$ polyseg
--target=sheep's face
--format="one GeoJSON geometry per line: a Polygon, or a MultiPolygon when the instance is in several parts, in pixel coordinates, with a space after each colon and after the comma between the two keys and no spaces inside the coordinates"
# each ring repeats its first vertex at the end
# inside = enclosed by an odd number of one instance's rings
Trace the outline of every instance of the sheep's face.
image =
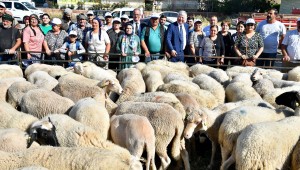
{"type": "Polygon", "coordinates": [[[207,129],[207,117],[206,113],[205,113],[201,110],[194,110],[187,116],[186,121],[187,123],[185,128],[184,131],[184,137],[187,139],[191,138],[193,134],[194,133],[198,131],[202,130],[206,131],[207,129]]]}
{"type": "Polygon", "coordinates": [[[49,121],[41,121],[35,122],[32,126],[30,130],[30,143],[28,147],[32,144],[33,141],[35,141],[41,145],[48,145],[55,146],[59,146],[58,140],[56,134],[56,128],[51,121],[49,117],[49,121]]]}
{"type": "Polygon", "coordinates": [[[295,110],[297,109],[295,108],[299,108],[300,102],[300,96],[299,91],[291,91],[283,93],[281,95],[277,96],[275,100],[276,104],[281,105],[283,105],[291,108],[295,110]]]}
{"type": "Polygon", "coordinates": [[[259,81],[257,80],[263,79],[263,72],[261,70],[257,69],[255,69],[252,74],[251,76],[251,80],[254,82],[259,81]]]}
{"type": "Polygon", "coordinates": [[[73,65],[74,71],[77,75],[78,74],[82,75],[84,72],[84,68],[82,63],[80,62],[76,62],[74,66],[73,65]]]}
{"type": "Polygon", "coordinates": [[[117,79],[115,81],[117,82],[115,82],[112,80],[110,80],[110,84],[109,82],[108,88],[110,91],[115,92],[120,95],[121,93],[122,95],[123,89],[117,79]]]}

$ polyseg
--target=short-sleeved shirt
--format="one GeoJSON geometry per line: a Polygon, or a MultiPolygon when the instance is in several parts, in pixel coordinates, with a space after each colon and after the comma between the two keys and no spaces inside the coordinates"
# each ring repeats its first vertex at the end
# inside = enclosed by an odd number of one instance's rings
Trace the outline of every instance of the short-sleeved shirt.
{"type": "Polygon", "coordinates": [[[282,44],[287,46],[287,50],[288,54],[292,61],[295,60],[300,60],[300,32],[299,34],[298,30],[290,30],[292,31],[288,31],[282,43],[282,44]]]}
{"type": "Polygon", "coordinates": [[[89,33],[92,31],[88,31],[86,35],[86,39],[85,42],[89,44],[88,45],[87,51],[90,53],[95,53],[95,52],[99,53],[103,53],[105,52],[106,44],[110,43],[110,40],[108,35],[106,31],[101,29],[101,34],[100,39],[99,41],[99,36],[98,32],[97,34],[89,33]]]}
{"type": "Polygon", "coordinates": [[[29,44],[30,51],[42,51],[42,46],[44,39],[44,35],[38,26],[31,29],[31,27],[29,26],[25,28],[23,32],[23,42],[29,44]],[[36,33],[36,35],[33,34],[35,33],[31,30],[34,29],[36,33]]]}
{"type": "Polygon", "coordinates": [[[248,56],[248,58],[250,58],[254,56],[261,47],[264,47],[263,39],[259,33],[255,32],[255,33],[250,39],[246,37],[246,35],[244,32],[241,36],[237,36],[236,42],[235,43],[236,47],[240,50],[241,54],[248,56]]]}
{"type": "Polygon", "coordinates": [[[261,22],[257,25],[256,32],[260,33],[261,37],[262,36],[264,43],[264,48],[263,52],[266,53],[277,53],[277,49],[279,42],[280,36],[286,34],[286,30],[285,26],[281,22],[277,21],[273,23],[269,23],[265,20],[261,22]]]}
{"type": "Polygon", "coordinates": [[[221,56],[225,54],[225,48],[223,38],[222,36],[217,36],[217,37],[214,41],[210,39],[210,36],[208,36],[203,39],[200,45],[199,55],[203,57],[205,61],[211,61],[216,60],[209,57],[212,57],[217,56],[221,56]]]}
{"type": "Polygon", "coordinates": [[[121,35],[125,34],[126,33],[122,30],[119,31],[121,32],[116,33],[118,32],[116,32],[112,29],[108,30],[107,32],[110,39],[111,46],[110,53],[115,53],[118,51],[116,50],[117,42],[118,40],[121,35]]]}
{"type": "Polygon", "coordinates": [[[52,25],[45,25],[41,24],[39,25],[45,36],[51,29],[52,31],[52,25]]]}
{"type": "Polygon", "coordinates": [[[10,49],[12,48],[12,44],[14,44],[16,43],[12,41],[15,41],[20,38],[21,38],[20,32],[15,28],[11,27],[12,28],[6,28],[8,29],[1,27],[0,30],[0,52],[4,52],[5,49],[10,49]],[[13,31],[15,32],[14,37],[12,40],[13,31]],[[3,41],[4,40],[6,41],[3,41]]]}
{"type": "Polygon", "coordinates": [[[53,51],[59,49],[61,46],[62,48],[63,43],[65,42],[67,37],[68,37],[68,35],[65,30],[61,30],[59,34],[54,34],[53,30],[49,31],[45,37],[45,39],[47,43],[50,50],[53,51]]]}
{"type": "Polygon", "coordinates": [[[204,32],[202,32],[202,35],[200,35],[196,32],[195,31],[191,32],[189,40],[190,41],[189,43],[190,45],[194,45],[195,49],[196,48],[200,47],[200,44],[205,36],[206,36],[204,32]]]}
{"type": "MultiPolygon", "coordinates": [[[[161,50],[161,45],[162,47],[161,40],[160,30],[160,26],[159,24],[155,30],[151,27],[150,28],[149,33],[148,42],[145,42],[147,46],[150,53],[159,53],[161,50]]],[[[144,27],[141,34],[141,40],[145,41],[145,35],[147,27],[144,27]]]]}

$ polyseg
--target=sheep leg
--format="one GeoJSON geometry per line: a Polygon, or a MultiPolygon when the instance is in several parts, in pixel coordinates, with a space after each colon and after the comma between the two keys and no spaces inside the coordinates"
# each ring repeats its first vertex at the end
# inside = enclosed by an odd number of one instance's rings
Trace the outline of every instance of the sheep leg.
{"type": "Polygon", "coordinates": [[[171,160],[168,156],[166,152],[164,153],[157,153],[161,161],[161,165],[159,169],[159,170],[163,170],[167,169],[171,162],[171,160]]]}
{"type": "Polygon", "coordinates": [[[227,160],[222,163],[220,170],[227,170],[235,161],[235,160],[233,153],[227,160]]]}
{"type": "Polygon", "coordinates": [[[180,154],[183,161],[184,162],[185,170],[190,170],[189,156],[187,151],[185,147],[185,141],[184,137],[181,141],[181,150],[180,154]]]}
{"type": "Polygon", "coordinates": [[[227,148],[221,145],[221,152],[222,160],[222,164],[229,158],[230,152],[228,149],[225,149],[227,148]]]}
{"type": "Polygon", "coordinates": [[[212,153],[210,163],[208,166],[208,169],[213,169],[215,156],[217,146],[215,142],[211,141],[212,145],[212,153]]]}

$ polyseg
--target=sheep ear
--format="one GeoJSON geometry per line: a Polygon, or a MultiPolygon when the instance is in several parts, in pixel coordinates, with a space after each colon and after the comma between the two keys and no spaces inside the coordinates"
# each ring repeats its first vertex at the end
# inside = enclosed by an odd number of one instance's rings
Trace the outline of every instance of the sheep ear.
{"type": "Polygon", "coordinates": [[[100,82],[100,88],[103,88],[107,86],[107,84],[108,86],[110,82],[109,81],[109,80],[104,79],[104,80],[100,82]]]}
{"type": "Polygon", "coordinates": [[[296,91],[290,91],[288,92],[282,93],[281,95],[277,96],[275,102],[279,105],[283,105],[291,108],[295,110],[296,108],[296,107],[295,103],[299,103],[300,99],[299,101],[299,93],[296,91]]]}

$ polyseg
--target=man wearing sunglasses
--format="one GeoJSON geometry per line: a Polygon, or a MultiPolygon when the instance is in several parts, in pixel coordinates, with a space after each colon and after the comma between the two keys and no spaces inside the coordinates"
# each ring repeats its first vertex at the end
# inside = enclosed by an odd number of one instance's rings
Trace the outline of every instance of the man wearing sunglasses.
{"type": "MultiPolygon", "coordinates": [[[[286,29],[284,25],[279,21],[276,20],[277,14],[278,16],[278,11],[275,9],[270,9],[267,15],[267,19],[259,23],[259,24],[256,29],[256,32],[260,33],[263,38],[264,42],[264,48],[263,52],[260,56],[259,58],[276,58],[277,54],[277,48],[280,47],[282,41],[286,33],[286,29]]],[[[258,60],[257,62],[257,66],[274,66],[274,60],[258,60]]]]}

